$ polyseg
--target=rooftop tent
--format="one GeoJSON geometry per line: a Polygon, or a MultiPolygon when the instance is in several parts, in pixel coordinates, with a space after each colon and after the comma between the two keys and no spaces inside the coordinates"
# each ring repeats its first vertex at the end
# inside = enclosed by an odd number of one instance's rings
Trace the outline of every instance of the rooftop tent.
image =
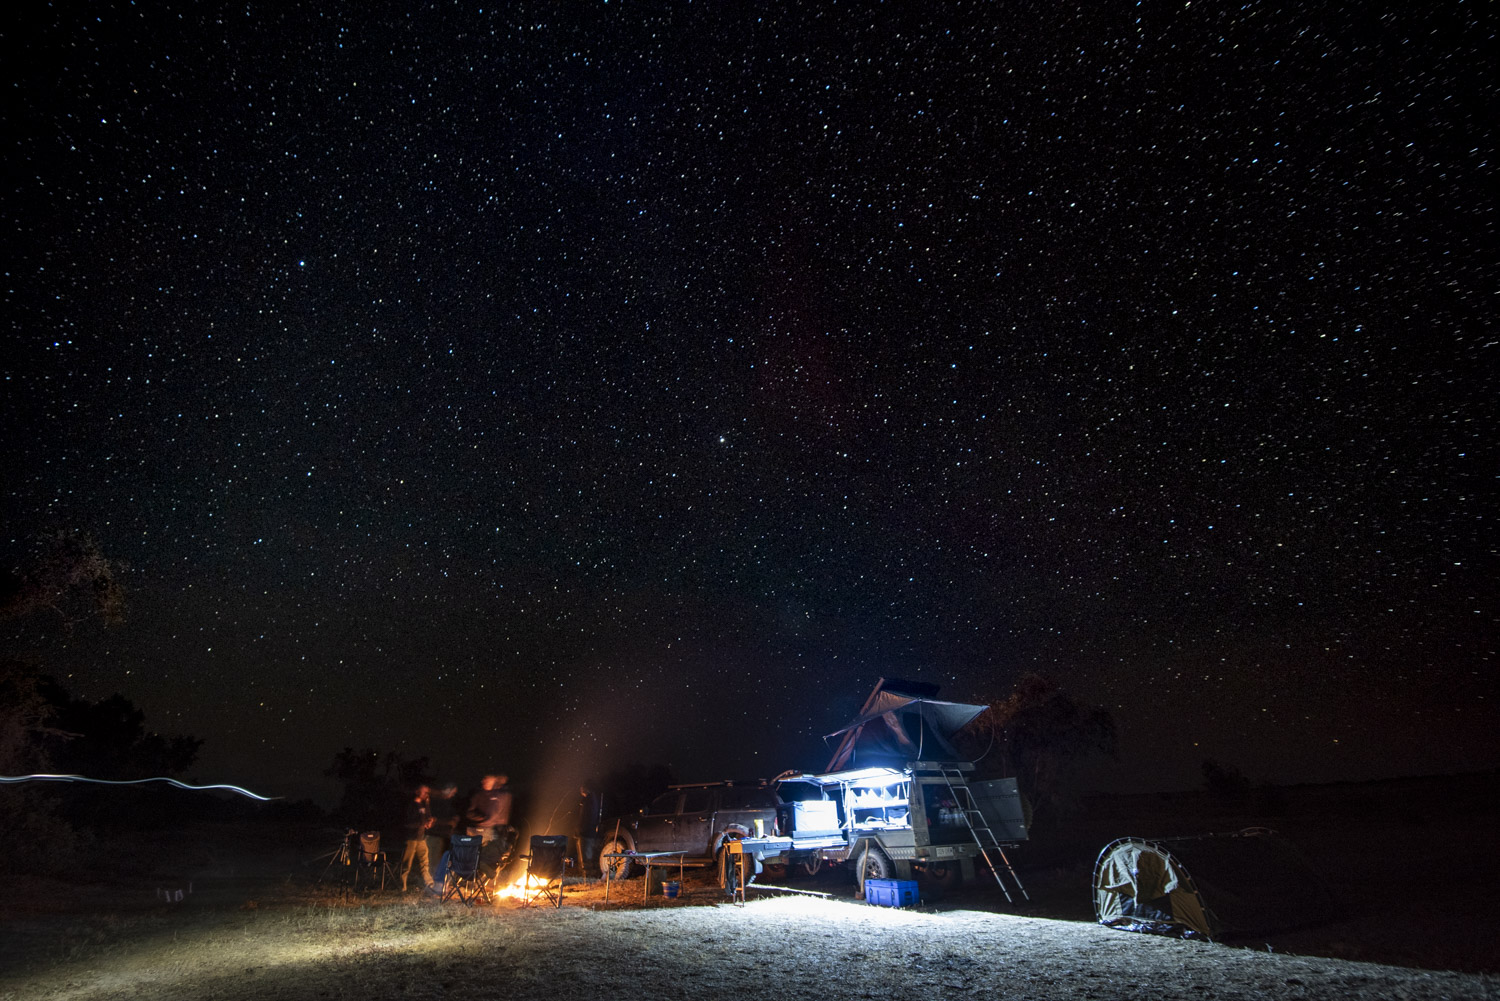
{"type": "Polygon", "coordinates": [[[825,771],[830,772],[866,766],[901,767],[913,760],[955,760],[958,756],[951,743],[952,736],[984,710],[984,706],[939,701],[931,698],[939,689],[933,685],[882,678],[870,693],[856,718],[843,728],[827,736],[841,739],[825,771]]]}
{"type": "Polygon", "coordinates": [[[1289,842],[1272,831],[1254,828],[1237,833],[1154,840],[1127,838],[1113,842],[1102,851],[1094,872],[1095,911],[1100,923],[1129,930],[1209,938],[1283,930],[1328,921],[1336,916],[1336,905],[1325,883],[1289,842]]]}

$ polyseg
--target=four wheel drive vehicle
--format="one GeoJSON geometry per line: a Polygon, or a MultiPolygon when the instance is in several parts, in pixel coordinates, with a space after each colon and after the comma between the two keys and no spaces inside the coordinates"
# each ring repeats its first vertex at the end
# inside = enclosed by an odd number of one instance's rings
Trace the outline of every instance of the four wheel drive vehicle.
{"type": "Polygon", "coordinates": [[[722,783],[672,787],[639,814],[602,824],[601,870],[621,878],[631,873],[633,860],[609,858],[622,852],[681,853],[686,864],[712,863],[728,841],[736,841],[737,864],[720,868],[728,885],[766,871],[786,873],[795,865],[811,873],[828,863],[849,866],[861,887],[870,879],[910,879],[919,872],[939,887],[973,879],[981,862],[1008,899],[1013,899],[1006,877],[1022,898],[1027,896],[1005,852],[1028,838],[1026,812],[1014,778],[974,781],[975,765],[962,759],[954,742],[962,728],[984,711],[984,706],[938,700],[936,685],[881,678],[850,725],[829,736],[841,739],[824,773],[785,772],[772,783],[722,783]]]}
{"type": "Polygon", "coordinates": [[[824,864],[850,864],[860,885],[868,879],[911,879],[915,869],[940,886],[975,878],[975,860],[982,860],[1008,898],[1011,894],[1000,874],[1006,872],[1022,896],[1026,894],[1006,859],[1005,848],[1027,839],[1026,821],[1015,778],[971,782],[974,766],[967,762],[910,761],[898,766],[874,766],[821,774],[789,773],[779,777],[777,789],[785,804],[777,833],[743,839],[743,852],[754,857],[758,869],[782,870],[797,864],[812,872],[824,864]]]}
{"type": "Polygon", "coordinates": [[[608,819],[599,826],[602,843],[599,869],[615,878],[627,878],[633,869],[631,860],[608,857],[627,850],[642,853],[681,852],[685,865],[713,864],[725,841],[774,834],[780,801],[773,787],[761,782],[722,782],[706,784],[672,786],[638,814],[608,819]]]}
{"type": "Polygon", "coordinates": [[[828,863],[850,865],[861,887],[868,879],[909,879],[918,871],[940,886],[973,879],[981,861],[1008,899],[1013,899],[1002,872],[1023,898],[1026,894],[1007,858],[1005,849],[1028,839],[1024,808],[1014,778],[973,781],[974,763],[962,760],[954,741],[962,728],[984,711],[984,706],[938,700],[936,685],[881,678],[850,725],[829,736],[841,738],[825,773],[787,772],[777,778],[777,792],[786,805],[779,828],[770,836],[742,838],[739,853],[754,862],[753,873],[800,865],[809,871],[828,863]]]}

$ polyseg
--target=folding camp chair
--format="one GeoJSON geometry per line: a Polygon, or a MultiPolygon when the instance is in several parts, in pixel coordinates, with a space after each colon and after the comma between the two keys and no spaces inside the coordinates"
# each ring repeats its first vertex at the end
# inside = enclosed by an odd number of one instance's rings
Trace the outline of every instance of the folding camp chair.
{"type": "Polygon", "coordinates": [[[574,861],[566,855],[570,839],[565,835],[535,835],[530,838],[530,846],[523,899],[523,906],[530,906],[540,895],[549,900],[556,908],[560,908],[564,873],[574,861]]]}
{"type": "Polygon", "coordinates": [[[487,877],[481,872],[480,859],[481,837],[477,835],[454,835],[450,842],[449,860],[442,898],[444,902],[455,897],[471,908],[476,903],[491,904],[487,877]]]}
{"type": "Polygon", "coordinates": [[[381,836],[379,831],[367,831],[359,834],[359,844],[355,861],[354,890],[384,888],[387,875],[394,877],[394,873],[388,861],[387,855],[381,848],[381,836]]]}

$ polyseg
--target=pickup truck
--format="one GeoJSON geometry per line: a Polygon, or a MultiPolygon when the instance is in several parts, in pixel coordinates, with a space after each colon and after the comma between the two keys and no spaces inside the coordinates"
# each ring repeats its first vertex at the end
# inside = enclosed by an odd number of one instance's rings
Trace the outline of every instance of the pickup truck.
{"type": "Polygon", "coordinates": [[[763,782],[726,782],[672,786],[637,814],[604,820],[599,829],[601,838],[600,871],[615,879],[627,878],[635,868],[630,858],[610,858],[622,852],[681,852],[686,865],[706,865],[716,863],[726,841],[774,833],[781,802],[773,787],[763,782]]]}

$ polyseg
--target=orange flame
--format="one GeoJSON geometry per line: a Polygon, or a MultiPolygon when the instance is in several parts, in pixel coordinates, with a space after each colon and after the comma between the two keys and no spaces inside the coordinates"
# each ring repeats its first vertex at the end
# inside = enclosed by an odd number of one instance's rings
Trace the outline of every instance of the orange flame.
{"type": "Polygon", "coordinates": [[[512,899],[527,902],[532,900],[541,893],[542,889],[548,885],[548,881],[537,876],[522,873],[505,885],[497,887],[492,891],[492,896],[496,899],[512,899]]]}

